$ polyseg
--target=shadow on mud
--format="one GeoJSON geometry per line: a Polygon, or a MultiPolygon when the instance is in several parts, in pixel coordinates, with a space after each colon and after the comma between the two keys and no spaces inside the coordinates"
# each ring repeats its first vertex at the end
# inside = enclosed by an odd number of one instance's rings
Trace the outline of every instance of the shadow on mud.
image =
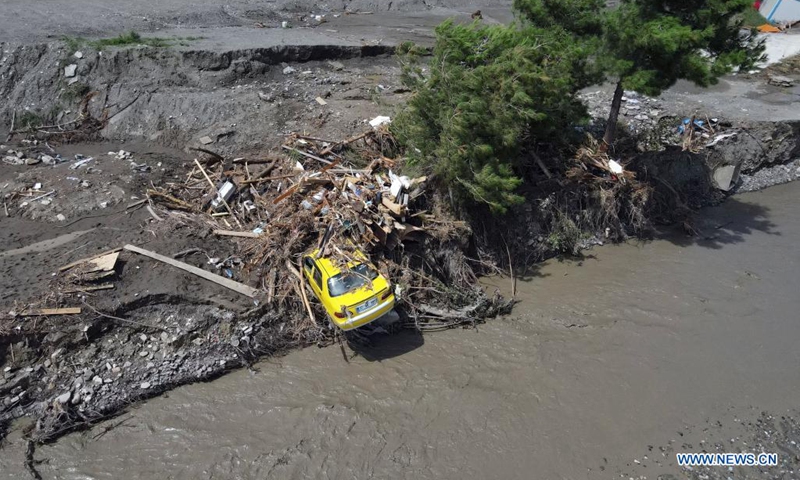
{"type": "Polygon", "coordinates": [[[399,333],[390,335],[384,334],[371,335],[369,345],[362,345],[356,342],[349,342],[349,346],[353,353],[352,357],[359,356],[369,361],[381,361],[401,356],[419,348],[424,344],[424,338],[421,332],[410,330],[404,330],[399,333]]]}
{"type": "Polygon", "coordinates": [[[715,211],[701,212],[692,228],[692,232],[669,230],[657,235],[657,239],[666,240],[680,246],[696,245],[707,248],[716,249],[722,248],[726,245],[734,244],[746,241],[748,236],[758,232],[774,235],[782,235],[776,229],[777,225],[769,219],[769,208],[741,200],[735,197],[729,197],[724,205],[715,211]]]}

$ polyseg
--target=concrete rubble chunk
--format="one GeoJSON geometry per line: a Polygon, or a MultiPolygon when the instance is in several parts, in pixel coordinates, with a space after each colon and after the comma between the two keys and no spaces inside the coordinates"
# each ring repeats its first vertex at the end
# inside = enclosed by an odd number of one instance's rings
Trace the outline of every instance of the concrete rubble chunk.
{"type": "Polygon", "coordinates": [[[65,77],[70,78],[74,77],[76,74],[77,66],[76,64],[72,64],[65,67],[64,68],[64,73],[65,77]]]}
{"type": "Polygon", "coordinates": [[[69,402],[72,395],[70,392],[66,392],[66,393],[59,395],[56,399],[61,405],[65,404],[69,402]]]}
{"type": "Polygon", "coordinates": [[[714,169],[712,176],[716,188],[725,191],[729,191],[738,182],[739,172],[741,165],[724,165],[714,169]]]}
{"type": "Polygon", "coordinates": [[[788,77],[784,76],[776,75],[771,75],[768,82],[771,85],[782,87],[792,87],[794,84],[794,80],[788,77]]]}
{"type": "Polygon", "coordinates": [[[204,145],[208,145],[214,143],[214,140],[209,136],[204,136],[200,138],[199,139],[200,143],[204,145]]]}

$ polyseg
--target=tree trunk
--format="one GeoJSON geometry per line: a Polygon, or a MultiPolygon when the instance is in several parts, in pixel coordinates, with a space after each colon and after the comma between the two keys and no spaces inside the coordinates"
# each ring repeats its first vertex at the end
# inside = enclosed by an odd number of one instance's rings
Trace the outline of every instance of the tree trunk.
{"type": "Polygon", "coordinates": [[[608,119],[603,139],[602,149],[605,151],[612,145],[616,138],[616,131],[622,98],[624,91],[622,85],[622,80],[621,77],[616,86],[608,119]]]}

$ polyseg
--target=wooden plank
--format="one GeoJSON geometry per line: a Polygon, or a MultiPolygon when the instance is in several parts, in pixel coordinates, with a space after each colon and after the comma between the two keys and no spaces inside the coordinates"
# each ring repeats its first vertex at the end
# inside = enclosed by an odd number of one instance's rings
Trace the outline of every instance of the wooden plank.
{"type": "Polygon", "coordinates": [[[81,293],[102,290],[111,289],[116,288],[114,284],[109,283],[107,284],[103,284],[95,286],[89,286],[83,287],[79,289],[69,290],[61,293],[68,294],[81,293]]]}
{"type": "Polygon", "coordinates": [[[395,215],[399,217],[403,216],[403,206],[397,203],[391,201],[385,194],[382,198],[382,205],[388,209],[395,215]]]}
{"type": "Polygon", "coordinates": [[[327,165],[330,165],[332,162],[319,157],[297,149],[284,145],[281,148],[291,151],[295,152],[308,158],[314,159],[327,165]]]}
{"type": "Polygon", "coordinates": [[[254,288],[204,270],[199,268],[147,250],[129,244],[122,247],[126,250],[160,261],[195,275],[246,296],[253,298],[257,296],[258,290],[254,288]]]}
{"type": "Polygon", "coordinates": [[[35,316],[58,315],[66,315],[81,314],[81,308],[77,307],[68,307],[66,308],[50,308],[36,309],[20,314],[22,316],[35,316]]]}
{"type": "Polygon", "coordinates": [[[118,248],[111,250],[97,254],[93,256],[81,259],[59,268],[59,273],[69,269],[86,262],[97,259],[115,253],[120,252],[123,248],[118,248]]]}
{"type": "Polygon", "coordinates": [[[235,231],[227,230],[213,230],[214,235],[237,237],[248,238],[259,238],[260,234],[255,233],[251,232],[235,231]]]}

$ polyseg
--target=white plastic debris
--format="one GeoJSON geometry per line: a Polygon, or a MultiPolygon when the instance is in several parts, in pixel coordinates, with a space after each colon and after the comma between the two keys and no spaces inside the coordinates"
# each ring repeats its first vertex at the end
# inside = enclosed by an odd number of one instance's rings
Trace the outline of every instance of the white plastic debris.
{"type": "Polygon", "coordinates": [[[391,118],[387,116],[377,116],[368,123],[374,128],[376,128],[384,124],[388,124],[391,123],[391,118]]]}
{"type": "Polygon", "coordinates": [[[612,173],[617,174],[621,174],[625,171],[624,170],[621,164],[620,164],[614,160],[610,160],[609,163],[609,167],[612,173]]]}

